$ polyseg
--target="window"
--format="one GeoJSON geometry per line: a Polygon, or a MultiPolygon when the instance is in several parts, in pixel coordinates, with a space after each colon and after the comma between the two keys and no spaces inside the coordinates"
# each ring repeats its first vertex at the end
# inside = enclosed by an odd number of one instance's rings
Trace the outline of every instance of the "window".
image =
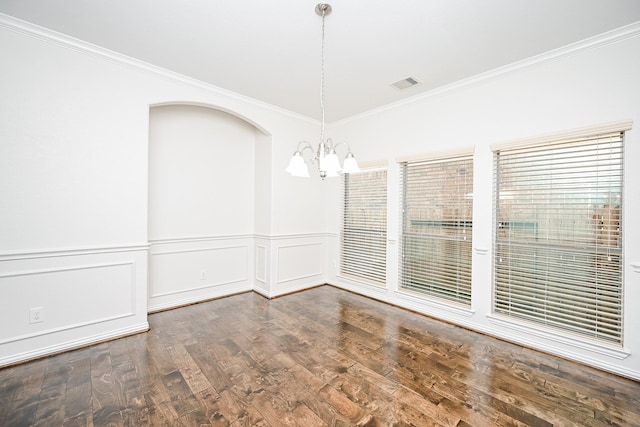
{"type": "Polygon", "coordinates": [[[471,307],[472,216],[473,196],[473,154],[465,154],[446,158],[417,162],[401,162],[402,184],[402,237],[400,266],[401,272],[400,285],[401,289],[462,304],[471,307]]]}
{"type": "Polygon", "coordinates": [[[369,283],[384,286],[386,282],[387,209],[387,171],[383,168],[365,170],[359,173],[343,174],[342,197],[343,202],[342,217],[340,271],[342,275],[362,280],[369,283]]]}
{"type": "Polygon", "coordinates": [[[494,312],[590,338],[617,344],[622,342],[622,235],[621,228],[623,165],[623,131],[603,135],[583,137],[494,150],[495,213],[494,272],[494,312]]]}

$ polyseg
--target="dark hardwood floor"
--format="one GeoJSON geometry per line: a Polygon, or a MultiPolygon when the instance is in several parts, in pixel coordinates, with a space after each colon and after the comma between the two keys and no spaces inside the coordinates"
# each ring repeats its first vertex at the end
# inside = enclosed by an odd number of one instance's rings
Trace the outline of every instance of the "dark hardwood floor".
{"type": "Polygon", "coordinates": [[[0,426],[326,426],[640,426],[640,383],[494,339],[353,294],[326,286],[269,301],[252,292],[151,315],[149,332],[0,370],[0,426]]]}

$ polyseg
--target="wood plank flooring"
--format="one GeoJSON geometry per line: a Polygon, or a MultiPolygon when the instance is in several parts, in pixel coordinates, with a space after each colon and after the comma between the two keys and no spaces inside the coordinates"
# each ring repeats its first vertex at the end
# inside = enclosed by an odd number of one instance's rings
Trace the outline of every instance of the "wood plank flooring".
{"type": "Polygon", "coordinates": [[[0,426],[275,426],[609,426],[640,426],[640,383],[494,339],[353,294],[326,286],[269,301],[252,292],[151,315],[149,332],[0,370],[0,426]]]}

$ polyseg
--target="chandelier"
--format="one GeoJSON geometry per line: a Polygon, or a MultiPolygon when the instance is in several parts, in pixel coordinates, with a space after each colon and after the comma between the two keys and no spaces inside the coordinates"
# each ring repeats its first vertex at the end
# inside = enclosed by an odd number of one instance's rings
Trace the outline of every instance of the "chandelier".
{"type": "Polygon", "coordinates": [[[331,5],[324,3],[318,3],[315,8],[316,13],[322,17],[321,71],[320,88],[320,102],[322,118],[321,120],[320,141],[316,150],[308,141],[304,141],[299,142],[297,148],[290,161],[286,171],[296,177],[309,177],[309,171],[303,155],[306,149],[312,153],[311,162],[317,164],[319,175],[324,181],[324,177],[335,177],[342,173],[352,173],[359,172],[358,164],[349,147],[345,142],[334,144],[330,138],[325,139],[325,120],[324,97],[325,63],[325,17],[331,13],[332,9],[331,5]],[[347,148],[347,152],[342,167],[335,149],[344,144],[347,148]]]}

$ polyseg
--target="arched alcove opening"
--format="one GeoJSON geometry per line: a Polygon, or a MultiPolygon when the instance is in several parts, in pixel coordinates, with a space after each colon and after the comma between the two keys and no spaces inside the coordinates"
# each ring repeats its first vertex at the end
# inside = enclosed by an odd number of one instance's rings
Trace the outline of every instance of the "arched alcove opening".
{"type": "Polygon", "coordinates": [[[258,208],[263,212],[264,196],[256,189],[270,172],[270,159],[263,156],[265,140],[271,139],[252,123],[227,112],[201,105],[183,104],[165,104],[151,107],[149,117],[149,156],[148,233],[150,244],[150,267],[148,298],[148,309],[153,311],[247,290],[252,288],[252,241],[256,225],[255,213],[258,208]]]}

